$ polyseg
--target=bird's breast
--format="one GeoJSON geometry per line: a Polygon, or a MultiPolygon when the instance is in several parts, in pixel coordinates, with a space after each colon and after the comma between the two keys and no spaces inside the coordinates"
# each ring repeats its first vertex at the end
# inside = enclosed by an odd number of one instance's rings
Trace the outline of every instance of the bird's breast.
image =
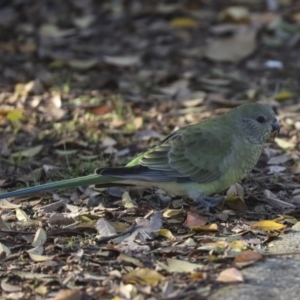
{"type": "Polygon", "coordinates": [[[256,164],[260,156],[263,147],[259,145],[248,142],[244,142],[242,145],[237,143],[233,150],[232,148],[231,154],[227,156],[224,162],[224,174],[223,178],[224,184],[229,186],[235,183],[245,177],[253,168],[256,164]]]}

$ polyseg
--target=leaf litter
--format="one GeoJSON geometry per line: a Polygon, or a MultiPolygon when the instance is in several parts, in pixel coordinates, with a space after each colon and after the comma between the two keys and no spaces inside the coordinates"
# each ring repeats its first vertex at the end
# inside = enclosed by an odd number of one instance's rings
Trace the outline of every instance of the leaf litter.
{"type": "Polygon", "coordinates": [[[272,13],[249,2],[239,6],[191,1],[180,3],[107,2],[59,3],[50,8],[44,0],[37,5],[27,3],[18,7],[8,2],[0,5],[1,25],[4,33],[0,38],[1,59],[0,130],[0,175],[1,191],[89,174],[95,167],[121,165],[179,127],[194,123],[224,112],[230,107],[254,101],[270,104],[277,110],[282,128],[280,136],[268,142],[257,165],[247,178],[218,196],[224,199],[222,205],[210,213],[198,209],[187,199],[175,198],[160,191],[125,191],[120,188],[114,190],[83,187],[0,201],[0,222],[1,296],[7,299],[42,297],[46,299],[79,299],[88,296],[94,299],[132,299],[180,297],[184,299],[206,297],[221,283],[243,282],[242,268],[262,260],[267,252],[268,243],[286,233],[299,219],[300,195],[299,164],[299,125],[298,82],[293,72],[299,63],[297,35],[299,20],[293,3],[282,4],[282,10],[274,9],[272,13]]]}

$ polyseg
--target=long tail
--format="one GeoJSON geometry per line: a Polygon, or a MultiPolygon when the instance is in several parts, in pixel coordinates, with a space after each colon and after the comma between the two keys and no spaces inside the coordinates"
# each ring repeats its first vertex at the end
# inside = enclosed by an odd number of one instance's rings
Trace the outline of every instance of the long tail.
{"type": "Polygon", "coordinates": [[[56,189],[76,187],[80,186],[98,184],[108,184],[118,180],[112,178],[107,176],[104,176],[96,174],[91,174],[93,175],[89,175],[66,180],[59,181],[41,185],[32,187],[29,187],[15,191],[10,192],[2,194],[0,194],[0,199],[2,199],[12,197],[28,195],[34,193],[51,190],[56,189]]]}

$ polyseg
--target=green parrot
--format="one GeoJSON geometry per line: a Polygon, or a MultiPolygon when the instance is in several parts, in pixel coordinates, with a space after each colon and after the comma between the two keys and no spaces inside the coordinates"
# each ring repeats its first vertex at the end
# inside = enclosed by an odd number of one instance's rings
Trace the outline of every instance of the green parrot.
{"type": "Polygon", "coordinates": [[[268,106],[258,103],[251,103],[238,106],[224,114],[178,130],[171,134],[156,145],[139,155],[123,167],[97,168],[94,174],[23,189],[6,193],[0,195],[0,199],[31,194],[42,191],[96,184],[98,186],[135,186],[160,188],[173,195],[186,196],[208,209],[217,205],[220,201],[208,196],[222,191],[246,176],[256,164],[263,149],[265,141],[273,134],[279,133],[280,125],[273,110],[268,106]]]}

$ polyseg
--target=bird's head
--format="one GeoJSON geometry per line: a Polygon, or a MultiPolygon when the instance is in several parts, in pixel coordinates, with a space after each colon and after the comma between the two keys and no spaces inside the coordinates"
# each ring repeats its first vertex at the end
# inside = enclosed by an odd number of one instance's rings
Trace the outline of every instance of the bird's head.
{"type": "Polygon", "coordinates": [[[276,117],[275,113],[269,106],[258,103],[249,103],[237,107],[231,110],[230,114],[234,113],[231,117],[237,121],[240,129],[241,127],[243,136],[247,138],[250,142],[258,144],[264,143],[272,134],[278,134],[280,130],[280,125],[276,117]]]}

